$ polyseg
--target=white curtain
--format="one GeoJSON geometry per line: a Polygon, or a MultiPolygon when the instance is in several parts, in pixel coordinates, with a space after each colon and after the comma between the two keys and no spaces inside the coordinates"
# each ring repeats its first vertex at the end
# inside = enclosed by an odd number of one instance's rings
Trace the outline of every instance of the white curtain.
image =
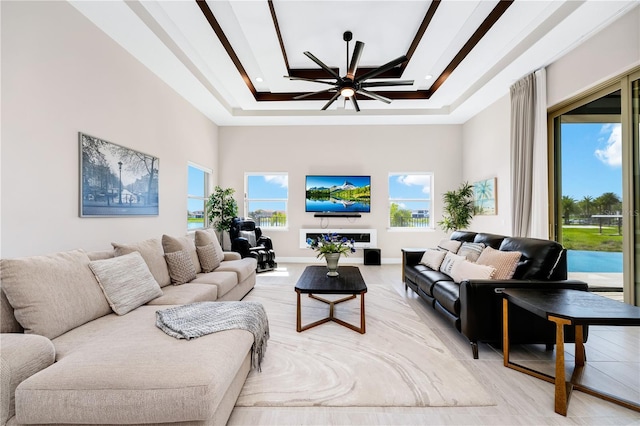
{"type": "Polygon", "coordinates": [[[511,86],[511,162],[512,200],[512,236],[548,238],[548,206],[547,147],[546,114],[546,74],[544,68],[532,74],[526,76],[511,86]]]}

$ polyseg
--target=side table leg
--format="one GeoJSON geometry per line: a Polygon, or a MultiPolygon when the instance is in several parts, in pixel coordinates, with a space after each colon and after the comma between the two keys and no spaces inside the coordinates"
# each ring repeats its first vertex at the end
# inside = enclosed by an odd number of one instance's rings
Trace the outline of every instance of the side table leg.
{"type": "Polygon", "coordinates": [[[297,308],[296,317],[297,315],[296,330],[297,332],[301,332],[301,299],[300,292],[296,291],[297,295],[297,308]]]}

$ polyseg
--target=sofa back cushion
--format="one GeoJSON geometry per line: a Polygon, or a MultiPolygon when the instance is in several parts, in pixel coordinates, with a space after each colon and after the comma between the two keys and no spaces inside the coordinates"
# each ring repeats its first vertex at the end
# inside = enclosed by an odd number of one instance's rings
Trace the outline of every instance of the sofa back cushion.
{"type": "Polygon", "coordinates": [[[468,231],[459,231],[459,230],[453,232],[450,237],[451,240],[455,240],[463,242],[473,242],[475,237],[477,234],[476,232],[468,231]]]}
{"type": "Polygon", "coordinates": [[[196,246],[194,240],[186,236],[180,237],[174,237],[166,235],[162,235],[162,244],[165,256],[167,254],[186,250],[190,257],[197,274],[198,273],[202,272],[201,266],[199,260],[196,250],[196,246]]]}
{"type": "Polygon", "coordinates": [[[497,234],[483,233],[478,233],[475,237],[473,242],[478,243],[483,243],[487,246],[495,249],[499,249],[503,240],[507,237],[506,236],[497,234]]]}
{"type": "Polygon", "coordinates": [[[195,244],[197,247],[206,246],[212,243],[216,251],[217,257],[221,262],[224,259],[225,255],[220,243],[214,230],[210,228],[203,230],[196,230],[195,235],[195,244]]]}
{"type": "Polygon", "coordinates": [[[555,241],[532,238],[516,237],[509,237],[504,239],[500,247],[500,251],[516,251],[521,252],[522,256],[513,277],[515,279],[534,279],[547,280],[554,275],[554,270],[559,264],[563,251],[562,245],[555,241]]]}
{"type": "Polygon", "coordinates": [[[129,254],[136,251],[140,253],[160,287],[168,286],[171,282],[167,264],[164,257],[164,250],[160,238],[156,238],[128,244],[111,243],[115,250],[115,255],[118,256],[129,254]]]}
{"type": "Polygon", "coordinates": [[[0,285],[0,333],[23,333],[24,330],[20,324],[16,319],[14,314],[14,310],[7,298],[3,290],[0,285]]]}
{"type": "Polygon", "coordinates": [[[84,251],[77,250],[48,255],[2,260],[0,266],[2,277],[2,288],[14,310],[15,317],[27,334],[37,334],[52,339],[70,330],[112,312],[89,266],[90,259],[84,251]]]}

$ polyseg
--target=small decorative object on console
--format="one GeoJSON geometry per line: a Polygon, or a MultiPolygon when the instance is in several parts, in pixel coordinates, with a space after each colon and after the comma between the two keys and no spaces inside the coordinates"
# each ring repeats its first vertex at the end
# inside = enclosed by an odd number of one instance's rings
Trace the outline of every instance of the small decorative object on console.
{"type": "Polygon", "coordinates": [[[340,255],[344,254],[345,256],[356,251],[354,246],[355,242],[353,239],[350,240],[345,237],[342,237],[336,233],[324,234],[316,238],[317,239],[308,238],[307,243],[313,250],[318,251],[317,258],[325,257],[329,271],[326,276],[338,276],[337,268],[340,255]]]}

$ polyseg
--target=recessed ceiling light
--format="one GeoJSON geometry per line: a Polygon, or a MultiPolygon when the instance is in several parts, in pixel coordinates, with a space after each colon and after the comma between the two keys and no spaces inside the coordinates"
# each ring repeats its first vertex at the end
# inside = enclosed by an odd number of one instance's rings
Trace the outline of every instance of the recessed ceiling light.
{"type": "Polygon", "coordinates": [[[263,79],[261,77],[257,77],[256,76],[255,81],[259,83],[263,82],[263,79]]]}
{"type": "Polygon", "coordinates": [[[432,79],[434,77],[430,74],[427,74],[425,77],[426,80],[432,79]]]}

